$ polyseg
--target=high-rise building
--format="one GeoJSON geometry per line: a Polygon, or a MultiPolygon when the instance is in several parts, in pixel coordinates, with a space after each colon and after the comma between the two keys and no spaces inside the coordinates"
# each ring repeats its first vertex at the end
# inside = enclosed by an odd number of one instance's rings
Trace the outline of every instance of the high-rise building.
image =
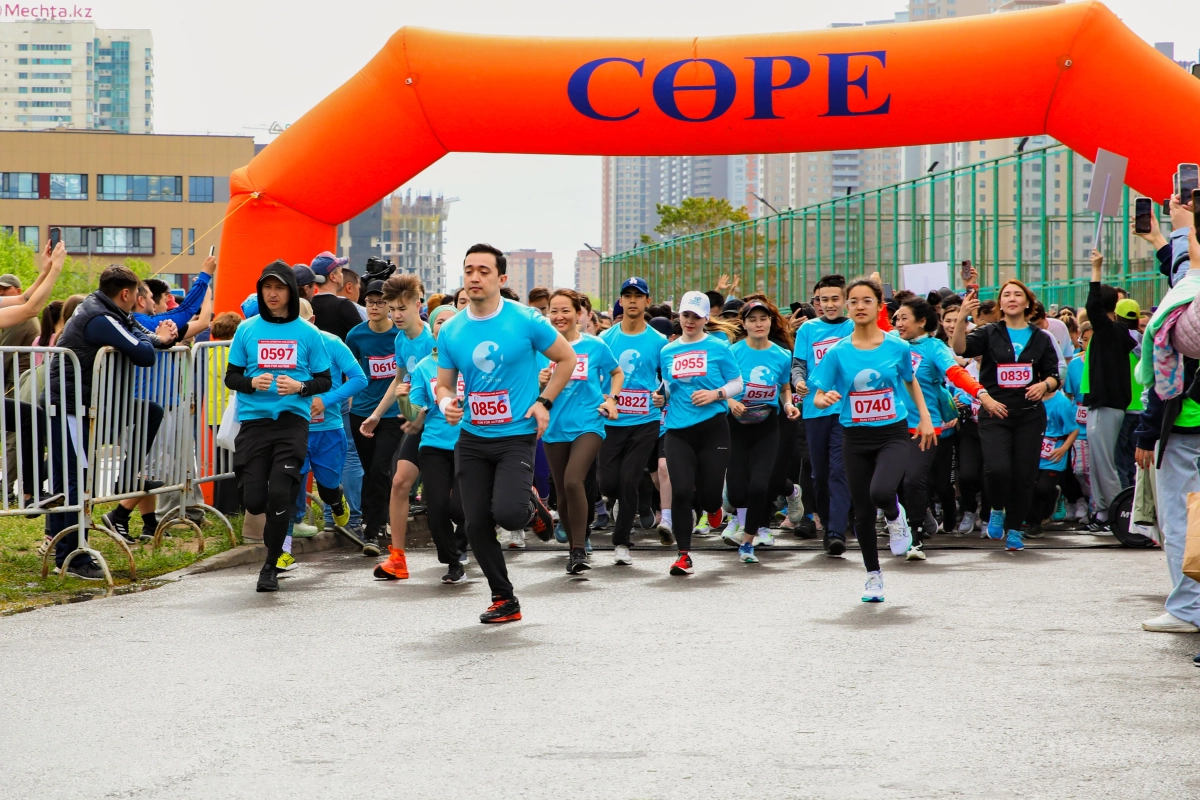
{"type": "Polygon", "coordinates": [[[577,251],[575,262],[575,290],[581,293],[594,296],[600,296],[600,267],[601,259],[599,254],[589,249],[577,251]]]}
{"type": "Polygon", "coordinates": [[[89,21],[32,20],[0,23],[0,130],[42,130],[60,127],[128,133],[152,133],[154,104],[153,38],[150,30],[108,30],[99,28],[89,21]]]}
{"type": "Polygon", "coordinates": [[[641,157],[607,156],[602,158],[602,251],[608,255],[623,252],[639,246],[642,234],[650,234],[657,223],[655,208],[657,193],[659,157],[641,157]]]}
{"type": "Polygon", "coordinates": [[[554,288],[554,264],[553,253],[538,251],[531,249],[522,249],[505,253],[507,264],[507,286],[518,294],[523,303],[527,300],[529,290],[538,286],[554,288]]]}
{"type": "Polygon", "coordinates": [[[368,208],[352,219],[339,226],[337,239],[339,255],[350,259],[350,268],[360,274],[364,274],[367,258],[375,257],[390,261],[401,271],[419,275],[428,295],[452,289],[446,283],[446,270],[444,258],[445,230],[452,198],[448,201],[439,195],[414,193],[411,189],[404,193],[396,192],[368,208]]]}

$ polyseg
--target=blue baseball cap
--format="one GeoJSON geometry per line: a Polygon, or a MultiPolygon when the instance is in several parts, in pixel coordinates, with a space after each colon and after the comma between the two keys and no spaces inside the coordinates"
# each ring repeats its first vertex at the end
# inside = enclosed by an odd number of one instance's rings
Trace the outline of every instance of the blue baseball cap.
{"type": "Polygon", "coordinates": [[[337,257],[329,251],[323,251],[312,259],[311,264],[311,268],[314,274],[317,283],[325,283],[331,273],[338,268],[347,266],[350,259],[337,257]]]}
{"type": "Polygon", "coordinates": [[[257,292],[250,294],[241,305],[242,314],[246,320],[259,315],[257,292]]]}
{"type": "Polygon", "coordinates": [[[628,288],[633,288],[640,292],[648,297],[650,296],[650,290],[648,284],[644,279],[635,276],[625,280],[620,289],[621,294],[628,288]]]}
{"type": "Polygon", "coordinates": [[[302,287],[314,284],[316,280],[314,272],[308,265],[302,264],[297,264],[293,266],[293,270],[298,287],[302,287]]]}

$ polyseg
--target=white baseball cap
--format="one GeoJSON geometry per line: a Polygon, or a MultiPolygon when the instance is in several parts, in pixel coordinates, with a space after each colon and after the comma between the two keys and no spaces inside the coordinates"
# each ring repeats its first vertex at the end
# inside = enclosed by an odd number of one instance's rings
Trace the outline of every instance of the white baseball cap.
{"type": "Polygon", "coordinates": [[[678,313],[691,312],[704,319],[709,319],[710,311],[710,301],[706,295],[698,291],[689,291],[684,294],[681,300],[678,313]]]}

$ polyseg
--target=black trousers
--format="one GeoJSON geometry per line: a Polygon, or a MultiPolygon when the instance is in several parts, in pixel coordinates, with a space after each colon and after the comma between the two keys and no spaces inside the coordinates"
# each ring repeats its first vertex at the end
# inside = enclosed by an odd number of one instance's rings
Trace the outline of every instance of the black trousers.
{"type": "Polygon", "coordinates": [[[460,435],[455,451],[456,475],[459,486],[464,488],[462,502],[467,538],[481,570],[487,578],[493,597],[508,599],[514,597],[501,546],[496,536],[496,526],[509,530],[519,530],[527,526],[533,515],[534,452],[536,443],[536,434],[494,438],[479,437],[465,430],[460,435]]]}
{"type": "Polygon", "coordinates": [[[941,444],[925,450],[920,450],[920,440],[915,440],[909,437],[902,488],[903,503],[915,543],[923,540],[923,524],[926,511],[929,507],[929,492],[930,478],[937,451],[943,447],[941,444]]]}
{"type": "Polygon", "coordinates": [[[780,443],[779,435],[778,415],[773,411],[767,418],[757,424],[747,425],[739,423],[732,415],[728,418],[730,446],[727,479],[728,499],[734,508],[747,508],[745,530],[751,534],[756,534],[760,528],[766,527],[770,520],[771,483],[780,443]]]}
{"type": "MultiPolygon", "coordinates": [[[[1026,521],[1028,525],[1039,524],[1053,514],[1060,488],[1066,501],[1070,503],[1076,502],[1082,495],[1079,485],[1071,470],[1065,467],[1061,470],[1050,470],[1040,469],[1036,481],[1033,500],[1026,521]]],[[[1068,456],[1063,459],[1064,463],[1068,460],[1068,456]]]]}
{"type": "Polygon", "coordinates": [[[984,478],[990,502],[993,508],[1005,510],[1007,530],[1016,530],[1024,523],[1028,515],[1039,470],[1041,440],[1046,424],[1046,413],[1043,404],[1039,402],[1034,407],[1016,410],[1010,409],[1006,418],[993,417],[981,412],[979,423],[980,440],[983,454],[984,478]]]}
{"type": "Polygon", "coordinates": [[[983,479],[983,456],[978,424],[973,421],[967,421],[961,424],[961,429],[957,435],[957,451],[956,466],[961,505],[964,512],[978,512],[986,518],[991,509],[983,479]],[[976,500],[976,495],[981,495],[982,505],[976,500]]]}
{"type": "Polygon", "coordinates": [[[461,495],[455,476],[455,451],[423,446],[419,450],[419,465],[423,487],[423,498],[427,508],[427,518],[432,538],[436,547],[439,563],[448,564],[458,560],[467,547],[461,495]]]}
{"type": "Polygon", "coordinates": [[[806,446],[802,456],[797,440],[803,428],[800,420],[789,420],[784,414],[777,414],[778,444],[776,450],[775,463],[772,470],[768,493],[770,498],[790,495],[792,488],[798,481],[800,459],[806,454],[806,446]]]}
{"type": "MultiPolygon", "coordinates": [[[[41,406],[5,398],[3,402],[4,408],[4,428],[12,434],[20,430],[21,446],[18,453],[22,480],[22,494],[43,496],[40,482],[50,480],[43,452],[49,445],[46,412],[41,406]],[[35,486],[35,464],[37,481],[35,486]]],[[[5,486],[10,488],[17,473],[17,464],[9,464],[4,479],[5,486]]],[[[15,436],[11,439],[15,444],[15,436]]]]}
{"type": "Polygon", "coordinates": [[[849,485],[855,532],[859,542],[865,568],[868,572],[880,570],[875,529],[876,508],[882,510],[888,520],[895,520],[899,514],[896,495],[904,474],[910,440],[906,422],[902,421],[888,426],[848,426],[843,429],[842,454],[849,485]]]}
{"type": "MultiPolygon", "coordinates": [[[[601,495],[617,499],[619,504],[613,538],[613,545],[629,545],[633,521],[640,508],[639,497],[639,485],[645,473],[645,468],[651,454],[656,448],[660,427],[659,419],[644,424],[625,426],[605,425],[605,437],[600,447],[597,476],[601,495]]],[[[559,494],[560,512],[563,500],[559,494]]]]}
{"type": "Polygon", "coordinates": [[[307,456],[309,419],[285,411],[276,419],[254,419],[242,423],[235,441],[234,467],[247,513],[266,515],[263,537],[267,552],[265,564],[274,566],[283,550],[292,511],[295,507],[300,489],[300,469],[307,456]]]}
{"type": "Polygon", "coordinates": [[[397,451],[403,437],[401,426],[404,420],[399,417],[381,419],[375,429],[373,437],[366,437],[359,430],[366,418],[351,414],[351,431],[364,473],[361,496],[361,504],[366,536],[377,536],[381,534],[389,518],[391,483],[397,451]]]}
{"type": "Polygon", "coordinates": [[[668,430],[665,437],[665,453],[672,490],[672,524],[673,532],[681,552],[690,550],[693,528],[692,512],[696,505],[707,512],[722,507],[722,494],[730,453],[730,435],[726,415],[720,414],[691,427],[668,430]]]}
{"type": "Polygon", "coordinates": [[[942,507],[942,529],[949,534],[957,522],[957,508],[953,478],[958,432],[940,438],[935,451],[934,461],[930,474],[929,492],[931,497],[935,497],[942,507]]]}

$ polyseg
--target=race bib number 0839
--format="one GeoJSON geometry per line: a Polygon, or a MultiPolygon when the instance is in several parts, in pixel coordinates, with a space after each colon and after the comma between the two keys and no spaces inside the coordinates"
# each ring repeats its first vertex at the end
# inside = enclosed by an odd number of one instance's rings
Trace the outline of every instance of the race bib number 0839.
{"type": "Polygon", "coordinates": [[[707,372],[707,361],[708,355],[707,351],[692,351],[676,354],[672,358],[671,376],[676,379],[705,376],[707,372]]]}
{"type": "Polygon", "coordinates": [[[264,369],[295,369],[298,364],[298,351],[297,342],[293,340],[259,340],[258,345],[258,367],[264,369]]]}
{"type": "Polygon", "coordinates": [[[1033,380],[1033,369],[1031,364],[1003,364],[997,365],[996,372],[998,385],[1003,388],[1015,389],[1027,387],[1033,380]]]}

